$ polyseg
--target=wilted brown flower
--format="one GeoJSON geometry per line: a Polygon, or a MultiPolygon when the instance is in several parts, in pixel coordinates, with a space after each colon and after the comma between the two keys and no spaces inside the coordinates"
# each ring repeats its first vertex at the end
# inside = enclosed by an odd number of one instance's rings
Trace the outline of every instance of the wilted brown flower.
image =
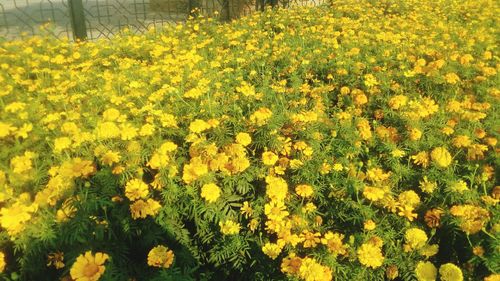
{"type": "Polygon", "coordinates": [[[390,265],[386,270],[386,276],[389,280],[393,280],[398,277],[399,274],[398,269],[396,265],[390,265]]]}
{"type": "Polygon", "coordinates": [[[427,225],[431,228],[436,228],[440,226],[440,222],[441,216],[443,213],[444,212],[440,209],[435,208],[427,211],[424,217],[424,219],[427,225]]]}
{"type": "Polygon", "coordinates": [[[500,186],[495,186],[492,191],[492,197],[495,199],[500,200],[500,186]]]}
{"type": "Polygon", "coordinates": [[[477,256],[481,257],[483,256],[485,251],[483,250],[485,249],[481,246],[477,246],[473,247],[473,254],[477,256]]]}

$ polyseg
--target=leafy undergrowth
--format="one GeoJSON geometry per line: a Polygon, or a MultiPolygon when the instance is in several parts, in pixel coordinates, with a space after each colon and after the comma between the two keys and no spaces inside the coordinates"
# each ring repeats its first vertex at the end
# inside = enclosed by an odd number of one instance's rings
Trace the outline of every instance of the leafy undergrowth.
{"type": "Polygon", "coordinates": [[[499,280],[499,209],[500,189],[496,180],[499,101],[498,2],[486,0],[382,0],[335,0],[326,7],[265,11],[224,25],[206,17],[144,35],[124,34],[109,40],[75,43],[40,37],[0,43],[0,247],[0,268],[6,280],[331,280],[499,280]]]}

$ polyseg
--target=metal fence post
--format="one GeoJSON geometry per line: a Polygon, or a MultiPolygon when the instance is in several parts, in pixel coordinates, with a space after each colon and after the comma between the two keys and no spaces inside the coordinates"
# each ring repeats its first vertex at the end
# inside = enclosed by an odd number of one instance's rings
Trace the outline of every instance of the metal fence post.
{"type": "Polygon", "coordinates": [[[69,12],[71,20],[71,24],[73,33],[74,40],[85,40],[87,37],[87,32],[86,27],[84,10],[82,0],[68,0],[69,12]]]}

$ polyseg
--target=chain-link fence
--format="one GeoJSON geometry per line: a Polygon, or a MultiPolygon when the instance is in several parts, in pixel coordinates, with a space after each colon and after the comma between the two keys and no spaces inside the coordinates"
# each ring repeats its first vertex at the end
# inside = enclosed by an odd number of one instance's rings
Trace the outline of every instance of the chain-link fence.
{"type": "Polygon", "coordinates": [[[134,32],[141,33],[153,26],[157,27],[167,24],[174,24],[186,20],[192,10],[198,8],[203,14],[212,15],[217,11],[222,19],[233,19],[261,9],[266,5],[280,6],[303,5],[318,5],[327,0],[0,0],[0,36],[9,39],[17,38],[24,35],[35,35],[44,32],[48,32],[59,38],[66,38],[71,39],[78,38],[85,39],[108,38],[126,27],[134,32]]]}

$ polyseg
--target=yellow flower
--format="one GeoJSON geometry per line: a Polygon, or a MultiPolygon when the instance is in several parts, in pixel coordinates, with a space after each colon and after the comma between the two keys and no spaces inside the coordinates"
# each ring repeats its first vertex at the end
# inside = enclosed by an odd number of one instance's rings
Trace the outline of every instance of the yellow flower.
{"type": "Polygon", "coordinates": [[[91,251],[88,251],[84,254],[78,256],[70,271],[71,278],[76,281],[96,281],[100,279],[105,270],[104,264],[109,257],[108,255],[104,253],[98,252],[94,255],[92,255],[91,251]]]}
{"type": "Polygon", "coordinates": [[[56,138],[54,141],[54,153],[60,153],[64,150],[70,147],[72,143],[71,139],[67,137],[59,137],[61,138],[56,138]]]}
{"type": "Polygon", "coordinates": [[[398,196],[398,200],[401,205],[407,205],[405,206],[415,207],[419,205],[420,203],[420,199],[417,193],[412,190],[408,190],[403,192],[398,196]]]}
{"type": "Polygon", "coordinates": [[[274,153],[269,151],[262,153],[262,160],[265,165],[271,166],[275,164],[278,160],[278,156],[274,153]]]}
{"type": "Polygon", "coordinates": [[[284,200],[287,194],[288,190],[288,184],[283,178],[271,176],[267,176],[266,179],[267,186],[266,189],[266,193],[267,195],[271,200],[280,201],[284,200]]]}
{"type": "Polygon", "coordinates": [[[236,142],[244,146],[248,146],[252,141],[251,136],[247,133],[238,133],[236,137],[236,142]]]}
{"type": "Polygon", "coordinates": [[[160,203],[153,199],[150,198],[145,201],[141,199],[140,199],[132,203],[130,206],[131,215],[133,219],[144,218],[145,218],[149,215],[150,216],[155,216],[159,211],[161,207],[160,203]]]}
{"type": "Polygon", "coordinates": [[[383,264],[384,258],[380,247],[378,247],[372,243],[366,243],[361,245],[361,246],[357,251],[358,259],[362,265],[373,268],[374,269],[379,267],[383,264]]]}
{"type": "Polygon", "coordinates": [[[409,136],[410,140],[415,141],[419,140],[421,138],[422,134],[422,133],[419,129],[415,128],[413,128],[409,130],[409,136]]]}
{"type": "Polygon", "coordinates": [[[463,276],[462,272],[459,267],[451,263],[447,263],[445,264],[440,266],[439,270],[440,280],[443,281],[463,281],[463,276]]]}
{"type": "Polygon", "coordinates": [[[281,200],[277,201],[276,200],[268,202],[264,206],[264,212],[268,219],[276,221],[282,221],[285,217],[289,215],[289,211],[286,211],[286,207],[283,201],[281,200]]]}
{"type": "Polygon", "coordinates": [[[173,251],[162,245],[160,245],[151,249],[148,254],[147,261],[148,265],[150,266],[164,268],[169,268],[172,264],[174,259],[174,255],[173,251]]]}
{"type": "Polygon", "coordinates": [[[304,213],[309,213],[315,211],[317,208],[315,204],[311,202],[307,202],[309,203],[306,203],[303,209],[304,213]]]}
{"type": "Polygon", "coordinates": [[[429,194],[433,192],[437,186],[437,183],[435,182],[429,182],[426,175],[425,177],[424,175],[423,180],[424,181],[419,181],[419,186],[422,191],[429,194]]]}
{"type": "Polygon", "coordinates": [[[413,159],[413,163],[417,165],[421,165],[423,168],[427,168],[429,164],[429,156],[427,152],[425,151],[421,151],[423,152],[420,152],[415,155],[411,156],[411,159],[413,159]]]}
{"type": "Polygon", "coordinates": [[[145,198],[149,195],[148,185],[143,182],[142,180],[137,179],[133,179],[129,181],[128,181],[125,187],[125,194],[128,199],[132,201],[134,201],[141,198],[145,198]]]}
{"type": "Polygon", "coordinates": [[[379,83],[375,77],[374,75],[370,74],[366,74],[364,77],[364,84],[368,87],[370,87],[378,85],[379,83]]]}
{"type": "Polygon", "coordinates": [[[407,205],[402,205],[404,206],[399,206],[397,207],[398,211],[398,215],[406,218],[410,221],[412,221],[419,216],[415,213],[413,213],[414,209],[415,208],[407,205]]]}
{"type": "Polygon", "coordinates": [[[105,110],[103,113],[103,119],[106,121],[114,121],[119,118],[120,114],[120,113],[117,109],[113,108],[112,108],[105,110]]]}
{"type": "Polygon", "coordinates": [[[426,245],[420,249],[419,253],[424,256],[428,258],[433,256],[436,255],[439,251],[439,246],[436,244],[432,244],[434,245],[426,245]]]}
{"type": "Polygon", "coordinates": [[[364,224],[364,229],[370,231],[375,229],[376,227],[376,225],[374,221],[370,219],[370,220],[365,221],[364,224]]]}
{"type": "Polygon", "coordinates": [[[12,132],[16,130],[16,128],[12,126],[8,123],[0,122],[0,138],[4,138],[10,135],[11,133],[12,132]]]}
{"type": "Polygon", "coordinates": [[[119,162],[121,157],[119,153],[120,152],[114,152],[110,150],[109,151],[105,153],[101,156],[101,160],[104,165],[106,165],[110,166],[114,163],[118,163],[119,162]]]}
{"type": "Polygon", "coordinates": [[[396,158],[400,158],[404,156],[406,154],[403,150],[399,149],[395,149],[391,151],[391,155],[396,158]]]}
{"type": "Polygon", "coordinates": [[[416,228],[411,228],[405,231],[405,240],[407,244],[410,249],[408,250],[416,250],[420,249],[425,246],[426,243],[428,238],[426,234],[423,230],[416,228]]]}
{"type": "Polygon", "coordinates": [[[219,222],[220,229],[223,235],[231,235],[238,234],[240,230],[240,224],[232,221],[231,220],[227,220],[223,222],[219,222]]]}
{"type": "Polygon", "coordinates": [[[484,281],[500,281],[500,274],[492,274],[484,278],[484,281]]]}
{"type": "Polygon", "coordinates": [[[103,122],[98,125],[96,129],[96,135],[99,140],[103,140],[107,139],[116,138],[120,137],[121,133],[121,131],[119,127],[113,122],[103,122]]]}
{"type": "Polygon", "coordinates": [[[321,240],[321,243],[325,245],[328,249],[328,251],[334,255],[346,255],[347,253],[347,249],[345,245],[344,245],[342,241],[344,237],[344,235],[343,234],[335,233],[328,231],[321,240]]]}
{"type": "Polygon", "coordinates": [[[296,193],[300,196],[304,198],[307,198],[313,195],[314,190],[313,189],[310,185],[302,184],[303,185],[298,185],[295,189],[296,193]]]}
{"type": "Polygon", "coordinates": [[[221,189],[215,184],[212,183],[208,184],[204,184],[201,189],[201,197],[205,199],[207,202],[212,203],[216,201],[220,197],[221,191],[221,189]]]}
{"type": "Polygon", "coordinates": [[[271,117],[273,113],[272,112],[270,109],[263,107],[264,108],[260,108],[250,116],[250,121],[257,126],[262,126],[267,123],[267,122],[271,117]]]}
{"type": "Polygon", "coordinates": [[[240,209],[241,214],[242,214],[247,218],[248,218],[253,214],[253,210],[251,206],[250,206],[248,201],[245,201],[240,209]]]}
{"type": "Polygon", "coordinates": [[[281,247],[277,244],[267,242],[262,248],[263,253],[272,259],[276,259],[281,252],[282,251],[282,247],[281,247]]]}
{"type": "Polygon", "coordinates": [[[344,168],[342,164],[340,163],[335,163],[333,166],[333,170],[339,172],[343,170],[344,168]]]}
{"type": "Polygon", "coordinates": [[[460,79],[458,75],[454,73],[447,73],[445,76],[445,81],[450,84],[455,84],[460,81],[460,79]]]}
{"type": "Polygon", "coordinates": [[[406,105],[408,100],[408,97],[404,95],[397,95],[390,98],[388,103],[390,108],[396,110],[397,110],[406,105]]]}
{"type": "Polygon", "coordinates": [[[21,156],[16,156],[11,159],[11,163],[10,164],[13,171],[15,173],[19,174],[27,172],[32,169],[32,160],[35,156],[34,152],[27,151],[21,156]]]}
{"type": "Polygon", "coordinates": [[[460,181],[453,182],[450,186],[450,190],[454,192],[460,193],[461,194],[465,191],[469,190],[467,186],[467,183],[462,180],[458,180],[460,181]]]}
{"type": "Polygon", "coordinates": [[[384,198],[385,192],[383,189],[375,187],[369,186],[365,186],[363,190],[363,196],[367,198],[368,200],[376,202],[384,198]]]}
{"type": "Polygon", "coordinates": [[[2,273],[5,269],[6,264],[5,259],[5,254],[2,252],[0,252],[0,273],[2,273]]]}
{"type": "Polygon", "coordinates": [[[22,202],[18,201],[9,207],[4,207],[0,209],[0,226],[6,230],[7,230],[8,234],[12,236],[19,234],[25,227],[26,223],[32,219],[32,214],[37,208],[33,205],[27,205],[22,202]]]}
{"type": "Polygon", "coordinates": [[[208,173],[208,168],[207,164],[203,163],[201,157],[195,157],[191,159],[189,164],[184,165],[183,172],[183,181],[188,184],[189,184],[196,180],[200,177],[208,173]]]}
{"type": "Polygon", "coordinates": [[[451,207],[450,212],[453,216],[458,217],[460,222],[460,226],[463,231],[468,234],[474,234],[480,231],[490,219],[490,214],[488,210],[472,205],[467,204],[463,205],[456,205],[451,207]]]}
{"type": "Polygon", "coordinates": [[[210,124],[201,119],[197,119],[192,122],[191,122],[189,126],[189,130],[194,133],[200,133],[206,130],[211,128],[210,124]]]}
{"type": "Polygon", "coordinates": [[[300,264],[299,273],[300,278],[306,281],[332,281],[332,272],[330,268],[322,265],[318,263],[315,259],[311,258],[304,258],[300,264]]]}
{"type": "Polygon", "coordinates": [[[437,269],[432,263],[427,261],[425,262],[420,261],[417,265],[415,269],[415,274],[417,278],[418,281],[435,281],[437,277],[437,269]]]}
{"type": "Polygon", "coordinates": [[[297,169],[303,165],[303,162],[297,159],[292,159],[290,162],[290,167],[293,169],[297,169]]]}
{"type": "Polygon", "coordinates": [[[304,248],[311,248],[316,247],[317,244],[322,242],[321,241],[320,237],[322,235],[318,232],[312,232],[307,230],[303,230],[303,231],[300,235],[304,242],[303,245],[304,248]]]}
{"type": "Polygon", "coordinates": [[[443,168],[448,167],[451,163],[452,159],[450,154],[446,148],[442,147],[436,147],[431,153],[431,157],[433,161],[438,167],[442,167],[443,168]]]}

